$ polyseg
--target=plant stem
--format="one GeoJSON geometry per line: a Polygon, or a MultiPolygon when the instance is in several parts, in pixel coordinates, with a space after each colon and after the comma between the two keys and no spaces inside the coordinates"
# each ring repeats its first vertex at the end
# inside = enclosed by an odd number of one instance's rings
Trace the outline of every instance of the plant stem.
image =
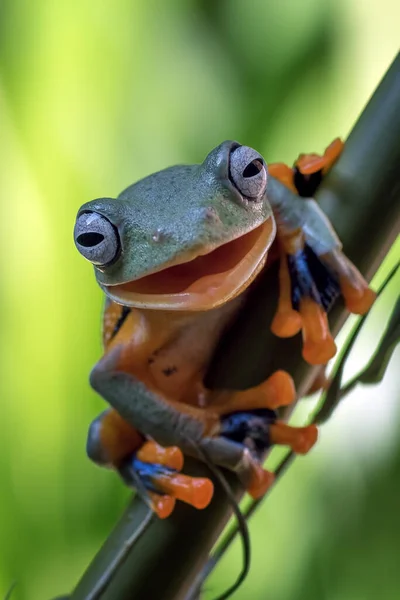
{"type": "MultiPolygon", "coordinates": [[[[367,277],[371,277],[385,256],[399,228],[400,162],[400,60],[398,56],[360,117],[347,142],[342,156],[322,185],[318,195],[319,202],[332,221],[343,242],[347,254],[367,277]]],[[[140,599],[185,600],[197,575],[204,565],[214,544],[230,517],[231,511],[219,484],[215,482],[216,492],[210,507],[203,511],[197,511],[181,503],[170,518],[164,521],[154,520],[129,553],[101,596],[101,600],[125,600],[140,599]]],[[[294,378],[300,395],[304,394],[315,372],[301,358],[301,336],[286,340],[275,338],[268,331],[277,303],[277,270],[276,265],[265,273],[242,314],[223,340],[216,354],[207,378],[207,383],[217,387],[245,388],[260,383],[278,368],[287,370],[294,378]]],[[[134,498],[123,516],[83,576],[71,596],[71,600],[83,600],[88,597],[125,542],[144,519],[147,509],[139,498],[134,498]]],[[[343,306],[336,306],[329,317],[335,332],[339,329],[346,316],[343,306]]],[[[205,466],[187,459],[185,472],[210,476],[205,466]]],[[[242,493],[239,484],[232,474],[226,475],[238,498],[242,493]]]]}

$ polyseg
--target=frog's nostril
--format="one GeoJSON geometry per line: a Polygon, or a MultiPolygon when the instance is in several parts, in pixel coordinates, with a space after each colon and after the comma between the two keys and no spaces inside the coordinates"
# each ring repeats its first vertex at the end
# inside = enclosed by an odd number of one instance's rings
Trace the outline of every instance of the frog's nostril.
{"type": "Polygon", "coordinates": [[[104,239],[104,235],[101,234],[96,232],[87,232],[79,235],[76,240],[78,244],[84,247],[92,247],[96,246],[101,243],[104,239]]]}

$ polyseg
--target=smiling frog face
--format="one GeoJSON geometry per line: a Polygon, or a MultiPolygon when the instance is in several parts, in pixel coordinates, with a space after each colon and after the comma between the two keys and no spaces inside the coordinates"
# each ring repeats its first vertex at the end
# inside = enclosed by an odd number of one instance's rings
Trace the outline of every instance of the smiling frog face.
{"type": "Polygon", "coordinates": [[[104,198],[91,201],[82,206],[78,214],[74,230],[75,243],[80,253],[94,265],[97,281],[110,299],[123,305],[144,308],[174,310],[206,310],[217,307],[238,295],[248,286],[264,265],[268,250],[275,236],[275,224],[266,195],[267,168],[263,159],[255,150],[231,141],[226,141],[212,151],[200,165],[175,166],[153,174],[128,187],[117,199],[104,198]]]}

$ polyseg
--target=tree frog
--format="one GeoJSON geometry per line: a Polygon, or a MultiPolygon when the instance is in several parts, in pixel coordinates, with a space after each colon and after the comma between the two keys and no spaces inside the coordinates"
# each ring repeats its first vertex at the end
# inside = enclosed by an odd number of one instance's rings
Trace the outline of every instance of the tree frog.
{"type": "Polygon", "coordinates": [[[273,475],[261,466],[264,450],[274,444],[289,445],[295,453],[306,454],[318,439],[316,426],[292,427],[278,419],[276,409],[294,402],[296,395],[292,378],[284,371],[276,371],[264,383],[245,391],[207,389],[202,381],[220,337],[243,306],[251,286],[266,265],[268,252],[276,236],[282,249],[281,294],[273,329],[277,335],[288,336],[303,330],[303,356],[313,364],[321,364],[336,352],[324,312],[341,291],[351,311],[366,311],[373,301],[373,293],[356,269],[341,252],[340,244],[327,220],[312,199],[302,200],[272,177],[262,156],[255,149],[227,140],[209,153],[202,164],[171,167],[153,174],[128,187],[116,199],[100,198],[84,204],[78,212],[74,233],[75,244],[81,255],[93,264],[96,278],[106,297],[103,326],[104,355],[92,371],[90,381],[92,386],[111,406],[90,425],[87,446],[88,456],[98,464],[114,467],[128,485],[135,487],[161,519],[172,513],[177,499],[202,509],[212,500],[213,486],[208,478],[194,478],[182,473],[184,454],[204,459],[236,472],[246,490],[255,498],[262,496],[273,482],[273,475]]]}

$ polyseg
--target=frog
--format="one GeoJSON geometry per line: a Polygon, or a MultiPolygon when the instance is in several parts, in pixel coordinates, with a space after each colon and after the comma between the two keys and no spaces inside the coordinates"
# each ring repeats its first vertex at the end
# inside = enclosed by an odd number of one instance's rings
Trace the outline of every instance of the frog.
{"type": "Polygon", "coordinates": [[[273,445],[286,445],[297,454],[307,454],[317,441],[318,431],[314,424],[296,428],[279,419],[280,409],[296,402],[296,389],[291,375],[281,369],[271,374],[264,382],[246,390],[208,389],[203,380],[221,337],[244,307],[249,294],[268,265],[268,253],[276,238],[281,246],[286,264],[277,312],[271,327],[281,338],[303,331],[303,356],[312,364],[322,364],[334,351],[326,318],[327,302],[342,294],[351,311],[367,311],[374,300],[374,294],[354,265],[345,257],[333,229],[312,198],[301,199],[270,174],[263,156],[253,148],[228,140],[213,149],[200,164],[173,166],[149,175],[128,187],[115,198],[99,198],[83,204],[77,214],[73,237],[79,253],[93,265],[96,279],[105,296],[103,323],[104,354],[90,373],[90,385],[110,406],[90,424],[87,442],[87,454],[96,464],[114,469],[128,486],[133,487],[160,519],[170,516],[179,500],[197,509],[207,508],[215,492],[209,477],[193,477],[183,472],[186,455],[235,473],[244,489],[255,499],[262,497],[273,484],[274,474],[263,467],[265,452],[273,445]]]}

